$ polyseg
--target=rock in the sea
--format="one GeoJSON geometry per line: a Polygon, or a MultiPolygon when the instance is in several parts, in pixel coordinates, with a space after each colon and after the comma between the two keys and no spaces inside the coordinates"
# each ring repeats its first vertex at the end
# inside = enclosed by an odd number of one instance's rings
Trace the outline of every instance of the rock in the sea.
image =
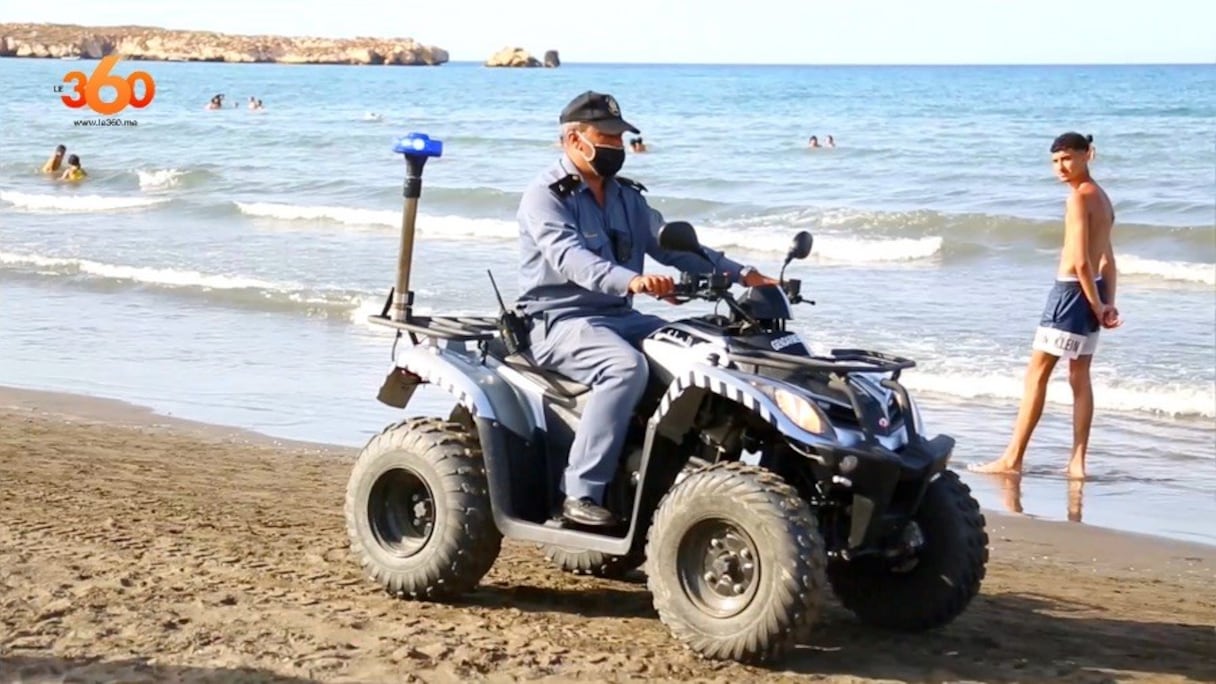
{"type": "Polygon", "coordinates": [[[557,50],[549,50],[545,53],[543,61],[546,68],[555,68],[561,66],[560,58],[557,50]]]}
{"type": "Polygon", "coordinates": [[[541,67],[542,63],[521,47],[505,47],[495,53],[485,62],[485,66],[490,67],[541,67]]]}
{"type": "Polygon", "coordinates": [[[413,65],[437,65],[450,61],[448,52],[438,47],[422,45],[410,38],[387,39],[371,38],[335,39],[260,35],[251,36],[133,26],[107,27],[49,24],[0,24],[0,57],[82,57],[96,59],[109,54],[118,54],[130,60],[237,62],[274,62],[300,64],[413,65]]]}

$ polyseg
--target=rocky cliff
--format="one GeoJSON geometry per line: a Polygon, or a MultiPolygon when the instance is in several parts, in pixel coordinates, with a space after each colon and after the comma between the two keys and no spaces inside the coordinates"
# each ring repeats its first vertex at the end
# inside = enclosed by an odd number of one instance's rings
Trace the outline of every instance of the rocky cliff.
{"type": "Polygon", "coordinates": [[[521,47],[505,47],[490,56],[484,64],[489,67],[556,67],[560,65],[560,61],[557,51],[553,50],[547,51],[543,62],[521,47]]]}
{"type": "Polygon", "coordinates": [[[95,59],[110,54],[118,54],[130,60],[236,62],[264,62],[306,64],[438,65],[449,61],[448,52],[440,48],[419,44],[411,38],[388,39],[370,38],[335,39],[257,35],[239,35],[133,26],[105,27],[47,24],[0,24],[0,57],[78,57],[95,59]]]}

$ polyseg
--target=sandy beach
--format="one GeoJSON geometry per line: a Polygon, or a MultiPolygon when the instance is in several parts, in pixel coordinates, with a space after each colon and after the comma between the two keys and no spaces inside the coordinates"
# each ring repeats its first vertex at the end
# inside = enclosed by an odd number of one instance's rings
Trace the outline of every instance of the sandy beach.
{"type": "Polygon", "coordinates": [[[550,567],[535,547],[508,543],[479,591],[457,606],[394,601],[364,580],[349,554],[342,522],[342,501],[352,450],[278,441],[258,435],[171,419],[126,404],[66,395],[0,389],[0,682],[305,681],[658,681],[1189,682],[1216,681],[1216,548],[1138,536],[1077,524],[1036,521],[987,511],[992,559],[980,596],[957,622],[935,633],[908,636],[865,628],[832,601],[809,642],[776,670],[701,661],[672,639],[657,620],[643,580],[607,581],[565,575],[550,567]]]}

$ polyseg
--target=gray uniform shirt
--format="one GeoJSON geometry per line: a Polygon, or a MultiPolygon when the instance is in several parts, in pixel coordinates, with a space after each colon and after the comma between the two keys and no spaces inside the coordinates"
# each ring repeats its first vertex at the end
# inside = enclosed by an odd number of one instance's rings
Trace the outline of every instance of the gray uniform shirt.
{"type": "Polygon", "coordinates": [[[726,272],[737,283],[745,267],[712,250],[705,249],[716,262],[712,266],[698,255],[661,249],[656,233],[664,221],[662,215],[647,204],[639,184],[623,179],[609,179],[605,184],[605,205],[600,207],[589,187],[578,178],[579,171],[564,154],[529,185],[522,196],[517,216],[520,227],[520,294],[517,304],[524,313],[534,315],[543,312],[550,321],[572,313],[591,314],[616,310],[633,305],[627,284],[642,272],[647,253],[661,263],[692,273],[726,272]]]}

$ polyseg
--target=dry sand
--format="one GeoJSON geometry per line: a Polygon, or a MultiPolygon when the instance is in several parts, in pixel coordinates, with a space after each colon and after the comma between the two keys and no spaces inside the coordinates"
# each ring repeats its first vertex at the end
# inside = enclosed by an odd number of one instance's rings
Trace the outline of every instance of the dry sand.
{"type": "Polygon", "coordinates": [[[605,581],[568,576],[550,568],[535,547],[509,542],[479,591],[457,606],[393,600],[363,579],[348,551],[340,510],[352,451],[295,444],[167,419],[114,402],[0,389],[0,681],[277,681],[611,681],[645,679],[694,681],[976,681],[997,682],[1216,681],[1216,548],[1111,532],[1071,523],[1049,523],[989,514],[992,562],[981,594],[957,622],[932,634],[899,635],[866,628],[832,602],[808,645],[776,670],[701,661],[673,640],[656,619],[643,580],[605,581]]]}

